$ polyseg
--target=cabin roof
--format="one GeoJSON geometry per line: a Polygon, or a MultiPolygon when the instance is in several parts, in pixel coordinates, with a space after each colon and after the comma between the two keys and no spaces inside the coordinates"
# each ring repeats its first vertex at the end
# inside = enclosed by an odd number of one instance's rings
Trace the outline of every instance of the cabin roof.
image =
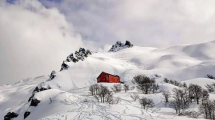
{"type": "Polygon", "coordinates": [[[116,77],[121,78],[117,75],[113,75],[105,72],[103,72],[96,78],[98,79],[103,73],[116,77]]]}

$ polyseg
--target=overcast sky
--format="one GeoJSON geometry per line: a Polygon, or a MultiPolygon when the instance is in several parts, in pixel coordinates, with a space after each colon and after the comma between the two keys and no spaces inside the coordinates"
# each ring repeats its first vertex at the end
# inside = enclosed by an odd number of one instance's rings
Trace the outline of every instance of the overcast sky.
{"type": "Polygon", "coordinates": [[[178,44],[190,44],[215,40],[215,0],[0,0],[0,85],[8,83],[14,83],[28,77],[35,77],[41,75],[47,75],[53,70],[58,71],[62,62],[66,57],[68,55],[76,50],[80,47],[84,47],[96,51],[102,48],[106,45],[114,44],[117,41],[122,41],[129,40],[135,45],[141,46],[162,47],[178,44]]]}

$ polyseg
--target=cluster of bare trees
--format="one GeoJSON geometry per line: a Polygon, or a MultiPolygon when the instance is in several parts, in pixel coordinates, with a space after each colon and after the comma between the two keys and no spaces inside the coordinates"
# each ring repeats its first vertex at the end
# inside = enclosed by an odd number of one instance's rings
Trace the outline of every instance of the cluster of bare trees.
{"type": "Polygon", "coordinates": [[[204,97],[208,95],[207,91],[203,90],[201,86],[194,84],[190,84],[188,88],[184,87],[184,88],[177,89],[173,89],[173,101],[171,101],[170,106],[175,109],[177,114],[180,114],[181,112],[182,111],[189,107],[190,103],[194,102],[193,101],[197,103],[198,105],[200,101],[200,99],[206,98],[204,97]]]}
{"type": "Polygon", "coordinates": [[[106,103],[104,102],[111,104],[116,104],[118,103],[120,99],[119,98],[115,98],[114,99],[113,94],[108,88],[108,87],[102,85],[94,84],[95,85],[91,85],[89,88],[89,90],[92,96],[93,95],[99,102],[104,103],[106,103]]]}
{"type": "Polygon", "coordinates": [[[182,111],[189,107],[190,103],[189,96],[189,91],[186,89],[175,89],[177,88],[173,89],[173,96],[172,94],[173,100],[169,102],[169,106],[173,108],[176,112],[176,114],[181,114],[182,111]]]}
{"type": "MultiPolygon", "coordinates": [[[[180,114],[181,112],[182,111],[189,107],[190,103],[194,102],[193,101],[200,105],[199,110],[200,113],[203,113],[205,118],[207,119],[211,119],[215,120],[215,101],[213,101],[209,100],[209,94],[207,90],[202,89],[202,87],[198,85],[194,84],[190,84],[188,88],[180,89],[174,89],[173,91],[173,95],[174,101],[170,104],[176,111],[176,113],[180,114]]],[[[195,112],[194,117],[198,116],[200,115],[196,113],[195,112]]]]}
{"type": "Polygon", "coordinates": [[[158,90],[159,89],[159,85],[155,83],[155,80],[148,77],[144,75],[138,75],[134,77],[133,80],[135,84],[136,82],[137,86],[137,87],[142,93],[147,94],[152,93],[156,93],[158,90]]]}
{"type": "Polygon", "coordinates": [[[202,113],[203,113],[206,119],[215,119],[215,101],[210,101],[209,98],[209,94],[207,90],[202,89],[202,87],[198,85],[194,84],[190,84],[189,87],[174,88],[171,95],[169,91],[163,91],[162,94],[166,103],[168,103],[169,107],[173,108],[176,112],[176,114],[185,114],[185,113],[190,115],[193,117],[198,117],[200,113],[196,112],[192,112],[186,113],[185,110],[189,107],[192,102],[195,102],[200,105],[199,109],[201,114],[202,113]],[[169,99],[170,97],[174,98],[170,100],[169,99]]]}
{"type": "Polygon", "coordinates": [[[187,87],[187,85],[188,84],[184,83],[183,84],[175,80],[169,80],[171,79],[164,78],[163,82],[164,81],[166,83],[167,83],[180,87],[187,87]]]}
{"type": "Polygon", "coordinates": [[[98,84],[94,84],[89,87],[89,91],[91,92],[91,95],[97,95],[100,87],[98,84]]]}
{"type": "Polygon", "coordinates": [[[200,112],[204,114],[204,116],[206,119],[210,119],[215,120],[215,101],[214,101],[207,100],[203,102],[201,106],[200,104],[200,109],[199,107],[200,112]]]}
{"type": "Polygon", "coordinates": [[[205,115],[203,116],[207,119],[210,119],[215,120],[215,100],[213,101],[209,100],[209,95],[208,91],[204,90],[203,89],[202,96],[202,103],[199,108],[199,111],[205,115]]]}

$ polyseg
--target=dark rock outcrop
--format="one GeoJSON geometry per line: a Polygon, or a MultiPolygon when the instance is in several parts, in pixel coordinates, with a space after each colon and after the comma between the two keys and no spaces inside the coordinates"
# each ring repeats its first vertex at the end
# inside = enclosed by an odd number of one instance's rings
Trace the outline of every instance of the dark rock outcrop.
{"type": "Polygon", "coordinates": [[[24,119],[28,117],[30,114],[29,110],[28,112],[27,110],[24,114],[24,119]]]}
{"type": "Polygon", "coordinates": [[[41,101],[36,99],[32,99],[31,102],[30,106],[32,106],[36,107],[41,101]]]}
{"type": "Polygon", "coordinates": [[[50,75],[50,79],[53,80],[56,76],[56,72],[54,71],[52,71],[50,75]]]}
{"type": "Polygon", "coordinates": [[[4,120],[12,120],[14,118],[18,117],[18,114],[13,112],[9,112],[4,116],[4,120]]]}
{"type": "Polygon", "coordinates": [[[60,71],[68,69],[69,67],[65,62],[64,60],[63,63],[62,63],[60,71]]]}
{"type": "Polygon", "coordinates": [[[118,41],[117,41],[115,45],[112,45],[111,50],[110,48],[109,52],[116,52],[122,49],[133,47],[133,43],[132,45],[130,41],[126,41],[124,45],[122,42],[118,41]]]}

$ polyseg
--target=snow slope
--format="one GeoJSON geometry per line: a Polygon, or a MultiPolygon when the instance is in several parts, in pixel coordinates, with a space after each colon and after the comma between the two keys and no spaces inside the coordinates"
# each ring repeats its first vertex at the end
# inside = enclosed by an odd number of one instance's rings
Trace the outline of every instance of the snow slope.
{"type": "Polygon", "coordinates": [[[32,113],[25,120],[45,120],[58,119],[62,120],[69,119],[114,119],[112,120],[121,119],[147,119],[145,120],[154,119],[189,119],[173,115],[174,111],[169,108],[165,108],[162,102],[162,97],[161,93],[148,95],[142,95],[153,99],[156,105],[155,109],[149,111],[145,111],[141,109],[137,101],[133,101],[130,97],[130,95],[137,92],[136,90],[132,90],[127,93],[122,92],[113,95],[121,100],[119,104],[115,105],[99,104],[93,97],[89,95],[88,90],[89,85],[95,84],[97,76],[103,71],[120,76],[122,81],[126,84],[131,85],[131,81],[134,76],[140,74],[144,74],[156,78],[156,82],[161,85],[160,89],[170,91],[177,86],[175,86],[168,84],[162,82],[163,78],[165,77],[188,83],[188,84],[193,83],[201,85],[202,87],[215,81],[213,80],[205,78],[207,74],[215,75],[214,71],[215,65],[215,55],[213,54],[215,51],[215,41],[212,42],[189,45],[180,45],[163,48],[140,47],[136,46],[115,52],[105,52],[95,53],[86,58],[84,61],[80,61],[76,63],[68,62],[69,68],[68,70],[64,70],[56,73],[56,77],[51,81],[48,76],[40,76],[33,79],[29,78],[13,85],[6,85],[0,86],[0,118],[3,119],[4,115],[11,111],[19,114],[19,116],[13,120],[23,120],[24,114],[27,110],[32,113]],[[33,91],[37,86],[44,87],[50,86],[52,89],[36,93],[35,93],[34,98],[41,100],[37,107],[29,106],[30,102],[27,101],[32,95],[33,91]],[[161,77],[155,77],[155,74],[161,75],[161,77]]]}

